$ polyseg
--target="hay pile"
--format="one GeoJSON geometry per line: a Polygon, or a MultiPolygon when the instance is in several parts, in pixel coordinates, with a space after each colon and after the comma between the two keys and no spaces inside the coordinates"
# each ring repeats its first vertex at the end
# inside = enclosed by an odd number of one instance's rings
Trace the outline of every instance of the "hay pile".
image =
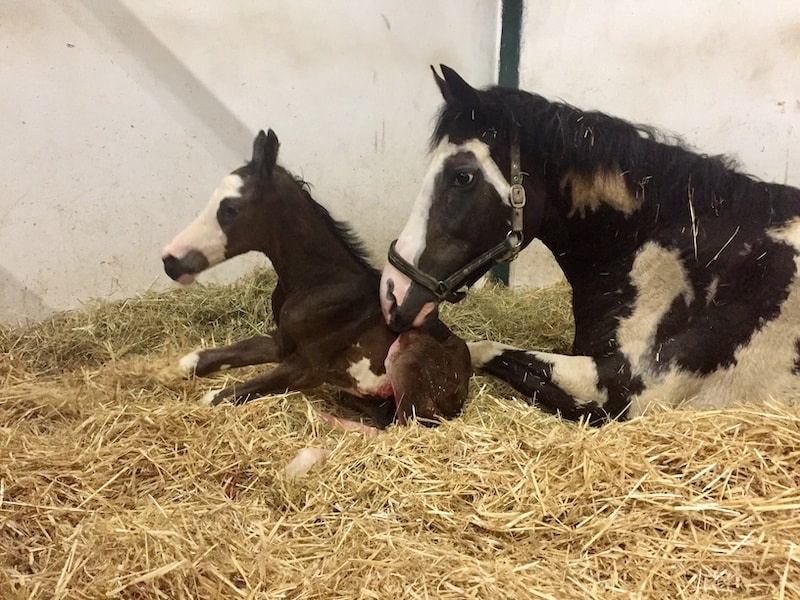
{"type": "MultiPolygon", "coordinates": [[[[45,598],[618,598],[800,597],[800,409],[771,406],[721,412],[659,414],[594,430],[564,422],[506,397],[506,390],[485,378],[474,378],[470,403],[463,417],[433,430],[419,426],[395,427],[374,438],[330,428],[317,415],[330,407],[331,391],[270,397],[242,407],[203,408],[192,402],[221,380],[183,380],[170,368],[181,353],[199,344],[225,343],[260,331],[272,280],[262,271],[232,287],[196,287],[124,302],[98,305],[30,327],[0,329],[0,599],[45,598]],[[286,480],[281,470],[301,448],[311,446],[333,449],[330,459],[299,481],[286,480]]],[[[466,338],[489,337],[536,348],[563,350],[570,339],[567,291],[561,288],[533,295],[486,289],[447,311],[446,319],[466,338]]]]}

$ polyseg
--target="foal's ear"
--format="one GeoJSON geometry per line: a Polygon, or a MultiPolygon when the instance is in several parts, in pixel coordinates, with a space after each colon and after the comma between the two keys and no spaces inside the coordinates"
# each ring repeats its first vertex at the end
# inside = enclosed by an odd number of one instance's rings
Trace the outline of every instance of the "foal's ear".
{"type": "Polygon", "coordinates": [[[253,154],[251,163],[257,172],[264,175],[271,175],[276,163],[279,147],[279,142],[277,137],[273,130],[269,129],[266,135],[262,129],[256,136],[253,147],[253,154]]]}
{"type": "Polygon", "coordinates": [[[470,107],[479,107],[480,101],[477,90],[468,84],[456,71],[445,65],[441,64],[440,67],[443,77],[439,75],[433,66],[431,67],[435,80],[444,99],[448,103],[452,103],[457,102],[470,107]]]}

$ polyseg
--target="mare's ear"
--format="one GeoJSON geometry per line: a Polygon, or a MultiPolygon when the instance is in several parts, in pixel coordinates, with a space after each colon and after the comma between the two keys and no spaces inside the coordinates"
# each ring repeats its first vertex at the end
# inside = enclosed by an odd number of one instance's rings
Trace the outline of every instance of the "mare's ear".
{"type": "Polygon", "coordinates": [[[273,130],[269,129],[266,135],[262,129],[256,137],[254,142],[253,149],[252,164],[257,173],[264,175],[271,175],[276,163],[279,147],[279,142],[277,137],[273,130]]]}
{"type": "Polygon", "coordinates": [[[456,71],[445,65],[441,64],[440,68],[443,76],[439,76],[433,66],[431,67],[435,80],[444,99],[448,103],[452,103],[457,102],[469,107],[477,108],[480,104],[478,91],[467,83],[456,71]]]}

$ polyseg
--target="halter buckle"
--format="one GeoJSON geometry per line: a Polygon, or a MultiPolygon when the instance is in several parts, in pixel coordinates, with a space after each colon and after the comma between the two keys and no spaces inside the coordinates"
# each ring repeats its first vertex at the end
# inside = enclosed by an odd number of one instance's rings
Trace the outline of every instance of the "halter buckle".
{"type": "Polygon", "coordinates": [[[517,209],[522,209],[526,204],[526,193],[524,188],[521,183],[518,183],[511,185],[510,190],[510,199],[509,199],[511,207],[517,209]]]}

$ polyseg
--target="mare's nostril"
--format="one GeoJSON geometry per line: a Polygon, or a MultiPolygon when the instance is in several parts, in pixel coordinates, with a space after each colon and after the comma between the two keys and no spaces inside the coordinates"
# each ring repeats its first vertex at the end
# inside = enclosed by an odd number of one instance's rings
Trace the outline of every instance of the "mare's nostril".
{"type": "Polygon", "coordinates": [[[413,321],[408,320],[399,309],[398,305],[393,304],[389,312],[389,318],[387,323],[390,329],[398,333],[408,330],[412,327],[413,321]]]}

